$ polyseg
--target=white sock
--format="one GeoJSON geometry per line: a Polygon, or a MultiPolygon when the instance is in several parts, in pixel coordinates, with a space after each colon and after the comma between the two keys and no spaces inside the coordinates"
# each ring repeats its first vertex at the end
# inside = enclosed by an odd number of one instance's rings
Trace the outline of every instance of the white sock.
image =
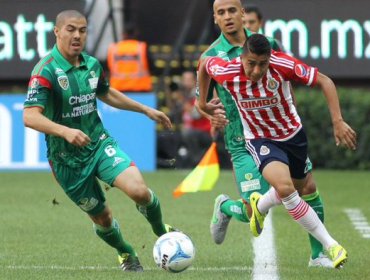
{"type": "Polygon", "coordinates": [[[282,202],[289,213],[296,222],[297,222],[307,231],[314,237],[321,242],[325,249],[338,243],[332,238],[319,218],[312,208],[299,196],[297,191],[296,191],[287,197],[282,199],[282,202]]]}
{"type": "Polygon", "coordinates": [[[258,201],[257,207],[260,213],[263,214],[267,213],[269,209],[277,205],[279,205],[282,203],[280,198],[277,193],[273,187],[270,187],[269,191],[267,192],[262,196],[260,198],[258,201]]]}

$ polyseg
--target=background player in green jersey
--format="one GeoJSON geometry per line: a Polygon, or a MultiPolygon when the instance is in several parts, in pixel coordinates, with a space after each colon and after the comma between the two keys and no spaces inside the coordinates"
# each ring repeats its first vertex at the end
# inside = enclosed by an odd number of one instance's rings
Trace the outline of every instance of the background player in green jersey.
{"type": "Polygon", "coordinates": [[[171,123],[168,117],[162,112],[144,105],[135,101],[118,91],[110,87],[104,76],[102,67],[96,58],[83,53],[87,35],[87,20],[80,12],[72,10],[66,10],[57,15],[54,31],[56,38],[56,44],[51,52],[34,67],[30,81],[24,111],[24,122],[26,126],[44,133],[47,145],[47,156],[56,179],[70,199],[84,211],[92,220],[96,234],[108,244],[117,250],[121,268],[125,271],[143,271],[135,250],[123,237],[117,220],[113,218],[112,212],[105,200],[104,194],[99,184],[98,179],[122,191],[134,201],[138,209],[150,223],[154,233],[158,236],[174,229],[162,222],[162,215],[159,201],[155,194],[147,187],[140,172],[130,158],[118,146],[116,142],[105,129],[98,115],[96,98],[116,108],[143,113],[153,120],[162,124],[167,128],[171,128],[171,123]]]}
{"type": "Polygon", "coordinates": [[[245,5],[244,8],[245,12],[243,21],[244,25],[244,27],[248,29],[253,32],[257,33],[261,30],[263,22],[263,17],[261,12],[257,6],[253,5],[245,5]]]}
{"type": "MultiPolygon", "coordinates": [[[[261,193],[267,193],[269,190],[269,185],[259,172],[252,158],[245,148],[245,144],[242,125],[239,116],[238,111],[233,100],[223,87],[211,81],[209,96],[211,99],[215,88],[218,98],[221,100],[223,107],[216,112],[216,116],[211,117],[212,123],[216,126],[220,127],[225,126],[224,130],[225,136],[225,144],[231,156],[238,189],[242,199],[240,200],[233,200],[228,196],[224,194],[219,195],[215,200],[214,211],[210,226],[212,236],[216,244],[221,244],[225,237],[228,225],[232,217],[241,222],[249,222],[250,211],[249,201],[249,197],[252,192],[257,191],[261,193]],[[225,113],[226,118],[222,118],[225,113]]],[[[242,53],[242,47],[246,39],[252,32],[243,28],[244,12],[240,0],[215,0],[214,5],[214,21],[222,31],[221,35],[209,48],[202,56],[201,60],[208,56],[217,56],[229,61],[242,53]]],[[[300,193],[303,199],[315,210],[321,221],[324,221],[324,211],[322,202],[311,173],[310,171],[307,176],[306,182],[300,193]]],[[[309,266],[333,267],[332,262],[325,254],[321,243],[309,235],[311,250],[311,256],[309,262],[309,266]]],[[[275,40],[269,38],[272,48],[276,50],[280,48],[275,40]]],[[[272,194],[271,194],[271,204],[281,204],[272,194]]],[[[308,171],[312,169],[310,161],[307,166],[308,171]]]]}

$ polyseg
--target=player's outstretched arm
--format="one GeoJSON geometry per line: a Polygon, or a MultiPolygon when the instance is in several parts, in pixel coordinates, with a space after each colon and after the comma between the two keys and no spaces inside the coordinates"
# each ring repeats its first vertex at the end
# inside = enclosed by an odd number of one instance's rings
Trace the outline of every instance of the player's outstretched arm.
{"type": "Polygon", "coordinates": [[[28,107],[24,109],[23,117],[25,126],[36,130],[43,133],[60,137],[65,139],[69,143],[79,147],[86,146],[91,141],[89,137],[79,129],[75,129],[64,126],[56,123],[50,120],[42,114],[44,108],[34,106],[36,107],[28,107]]]}
{"type": "Polygon", "coordinates": [[[166,128],[171,128],[172,126],[170,119],[162,112],[153,108],[149,107],[134,100],[128,97],[128,96],[113,88],[110,88],[107,94],[102,96],[98,96],[99,99],[104,102],[113,107],[120,109],[136,112],[142,113],[146,115],[151,119],[157,122],[162,124],[166,128]]]}
{"type": "Polygon", "coordinates": [[[211,78],[207,72],[206,68],[206,64],[208,59],[206,58],[200,62],[200,65],[198,71],[198,80],[199,92],[198,105],[200,109],[204,112],[209,115],[214,115],[215,111],[218,109],[223,109],[223,105],[219,102],[220,103],[207,102],[208,93],[209,85],[210,87],[211,78]]]}
{"type": "Polygon", "coordinates": [[[319,72],[317,79],[317,84],[322,90],[326,98],[332,121],[334,133],[335,140],[337,146],[342,145],[348,148],[355,150],[357,145],[356,134],[354,130],[343,120],[340,107],[339,100],[336,88],[333,82],[330,78],[323,74],[319,72]]]}

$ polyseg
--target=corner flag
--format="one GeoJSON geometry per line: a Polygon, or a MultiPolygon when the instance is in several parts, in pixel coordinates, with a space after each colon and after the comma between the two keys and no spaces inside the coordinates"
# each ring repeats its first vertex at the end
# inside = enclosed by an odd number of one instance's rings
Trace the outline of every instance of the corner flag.
{"type": "Polygon", "coordinates": [[[217,152],[217,147],[216,142],[213,142],[201,160],[198,164],[180,184],[173,192],[173,197],[177,198],[184,194],[184,193],[202,191],[209,191],[213,188],[219,177],[220,170],[219,166],[219,162],[217,152]]]}

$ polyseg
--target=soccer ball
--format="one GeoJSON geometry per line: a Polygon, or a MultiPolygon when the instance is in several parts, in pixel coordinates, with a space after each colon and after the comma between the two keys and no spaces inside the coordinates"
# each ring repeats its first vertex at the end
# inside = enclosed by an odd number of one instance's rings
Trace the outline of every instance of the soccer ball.
{"type": "Polygon", "coordinates": [[[157,266],[165,270],[170,272],[177,273],[181,272],[187,269],[193,262],[195,255],[195,248],[192,241],[188,236],[181,232],[170,232],[165,234],[158,238],[154,246],[153,251],[153,255],[155,262],[157,266]]]}

